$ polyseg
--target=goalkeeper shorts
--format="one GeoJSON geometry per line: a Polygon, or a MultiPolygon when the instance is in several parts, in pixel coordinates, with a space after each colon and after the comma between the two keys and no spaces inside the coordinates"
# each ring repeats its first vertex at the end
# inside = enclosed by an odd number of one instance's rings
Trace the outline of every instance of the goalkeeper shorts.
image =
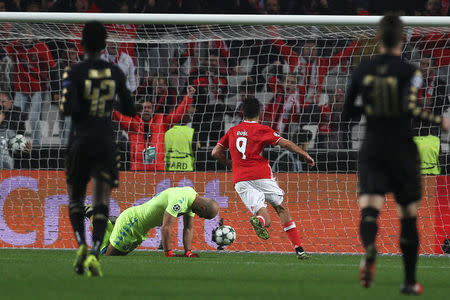
{"type": "Polygon", "coordinates": [[[138,247],[145,239],[139,230],[139,220],[134,212],[135,207],[131,207],[122,212],[117,219],[110,237],[109,241],[112,246],[116,249],[122,252],[127,253],[132,251],[138,247]]]}

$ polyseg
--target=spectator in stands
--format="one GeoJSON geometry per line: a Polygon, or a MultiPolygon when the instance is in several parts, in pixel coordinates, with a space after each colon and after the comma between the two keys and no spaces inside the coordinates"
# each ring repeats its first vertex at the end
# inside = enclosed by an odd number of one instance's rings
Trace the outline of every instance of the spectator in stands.
{"type": "Polygon", "coordinates": [[[165,142],[165,162],[167,171],[194,171],[195,155],[193,149],[196,149],[196,136],[193,128],[187,125],[187,124],[191,122],[195,109],[192,105],[183,117],[179,125],[175,125],[165,133],[164,144],[165,142]]]}
{"type": "MultiPolygon", "coordinates": [[[[435,115],[442,115],[448,108],[450,104],[447,91],[447,84],[441,81],[435,73],[433,60],[429,55],[424,55],[420,62],[420,67],[424,80],[421,88],[418,93],[417,99],[418,105],[424,110],[432,113],[435,115]]],[[[422,174],[440,174],[439,158],[440,148],[440,127],[431,125],[429,123],[417,121],[413,121],[413,128],[415,136],[414,140],[418,146],[421,162],[422,174]]]]}
{"type": "Polygon", "coordinates": [[[41,6],[41,1],[36,0],[33,0],[24,2],[21,3],[22,9],[23,11],[28,12],[40,12],[41,6]]]}
{"type": "Polygon", "coordinates": [[[239,92],[237,96],[235,107],[233,113],[233,125],[237,125],[242,122],[243,118],[243,111],[242,109],[243,101],[248,98],[256,98],[256,92],[255,85],[250,81],[244,81],[239,87],[239,92]]]}
{"type": "Polygon", "coordinates": [[[265,13],[268,14],[273,15],[280,14],[280,7],[279,0],[266,0],[264,8],[265,8],[265,13]]]}
{"type": "MultiPolygon", "coordinates": [[[[7,93],[0,92],[0,169],[14,169],[14,161],[13,157],[14,153],[11,153],[8,148],[8,141],[16,135],[19,134],[24,134],[25,130],[25,114],[22,114],[19,107],[15,107],[9,97],[7,93]]],[[[30,152],[31,146],[28,141],[25,152],[30,152]]]]}
{"type": "Polygon", "coordinates": [[[53,0],[41,0],[40,9],[41,12],[46,11],[44,12],[52,11],[52,8],[55,3],[55,1],[53,0]]]}
{"type": "MultiPolygon", "coordinates": [[[[79,62],[78,50],[75,44],[69,42],[65,42],[64,45],[59,46],[61,50],[59,54],[59,57],[56,69],[56,74],[54,78],[51,83],[51,89],[52,105],[57,106],[57,110],[59,113],[60,99],[60,95],[62,91],[62,76],[66,68],[79,62]]],[[[63,144],[66,144],[69,134],[71,121],[70,117],[65,117],[60,115],[55,119],[59,121],[59,136],[63,144]]],[[[50,134],[53,127],[50,121],[49,124],[49,128],[50,134]]]]}
{"type": "Polygon", "coordinates": [[[160,113],[167,114],[171,112],[175,107],[177,103],[177,94],[176,90],[168,86],[167,78],[160,77],[153,79],[153,90],[151,94],[152,96],[151,102],[154,104],[154,109],[155,113],[160,113]]]}
{"type": "Polygon", "coordinates": [[[442,13],[442,0],[427,0],[425,7],[426,9],[424,15],[429,16],[437,16],[446,15],[442,13]]]}
{"type": "MultiPolygon", "coordinates": [[[[117,42],[109,40],[107,42],[107,46],[105,50],[102,54],[102,59],[118,65],[125,75],[127,80],[126,84],[128,89],[133,93],[137,90],[136,68],[133,59],[129,55],[123,51],[119,51],[119,46],[117,42]]],[[[109,39],[120,38],[120,37],[109,32],[109,39]]]]}
{"type": "Polygon", "coordinates": [[[22,112],[25,112],[30,103],[29,116],[32,141],[33,146],[37,146],[41,144],[40,118],[43,95],[48,89],[48,84],[50,80],[50,76],[54,76],[56,72],[50,72],[55,70],[56,64],[46,44],[35,39],[36,38],[31,30],[23,34],[28,38],[14,41],[4,48],[6,52],[12,59],[15,65],[14,84],[15,97],[14,100],[14,105],[20,107],[22,112]]]}
{"type": "Polygon", "coordinates": [[[358,42],[356,41],[346,47],[341,51],[329,57],[319,57],[318,51],[316,46],[316,42],[312,40],[306,41],[301,50],[301,55],[294,51],[293,47],[290,46],[282,40],[278,39],[274,41],[274,43],[280,52],[284,59],[288,64],[286,72],[298,74],[300,102],[318,103],[322,92],[322,87],[325,77],[331,69],[346,60],[351,58],[353,54],[360,46],[358,42]]]}
{"type": "Polygon", "coordinates": [[[230,110],[225,104],[225,99],[228,95],[228,83],[226,71],[220,66],[219,51],[216,49],[210,49],[208,53],[209,55],[206,59],[202,59],[200,67],[192,73],[189,80],[190,84],[197,89],[196,99],[196,111],[193,118],[193,127],[199,134],[199,142],[203,148],[208,145],[208,140],[210,145],[215,145],[223,134],[224,126],[224,112],[229,112],[230,110]]]}
{"type": "Polygon", "coordinates": [[[7,11],[7,3],[6,5],[7,0],[0,0],[0,12],[3,12],[7,11]]]}
{"type": "Polygon", "coordinates": [[[337,88],[329,103],[321,107],[321,111],[317,137],[317,148],[322,149],[348,149],[350,140],[350,130],[345,130],[347,126],[341,122],[341,116],[345,97],[345,93],[343,89],[337,88]]]}
{"type": "Polygon", "coordinates": [[[291,123],[298,123],[301,110],[299,99],[299,95],[296,93],[297,85],[297,76],[290,74],[282,76],[282,80],[283,84],[278,84],[278,82],[274,82],[271,89],[274,94],[273,98],[266,106],[264,113],[263,119],[265,123],[280,134],[282,136],[288,138],[289,132],[289,127],[291,123]]]}
{"type": "Polygon", "coordinates": [[[114,120],[118,121],[121,129],[126,131],[129,137],[131,157],[131,170],[157,170],[161,171],[165,170],[165,164],[164,159],[165,155],[164,142],[164,133],[174,124],[180,123],[183,117],[188,111],[193,101],[193,97],[195,93],[195,89],[190,86],[187,89],[188,92],[181,103],[169,114],[156,113],[154,109],[154,104],[146,99],[142,104],[141,114],[134,117],[128,117],[123,115],[116,111],[113,114],[114,120]],[[153,146],[152,151],[156,151],[156,159],[152,161],[144,160],[143,151],[149,148],[153,146]]]}

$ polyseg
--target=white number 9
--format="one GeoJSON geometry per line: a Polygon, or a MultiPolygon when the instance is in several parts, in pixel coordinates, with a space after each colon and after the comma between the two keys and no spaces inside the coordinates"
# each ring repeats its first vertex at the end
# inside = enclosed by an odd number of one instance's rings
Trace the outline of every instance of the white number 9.
{"type": "Polygon", "coordinates": [[[245,137],[238,137],[236,140],[236,147],[239,152],[242,153],[242,159],[246,160],[246,157],[245,153],[247,144],[247,138],[245,137]]]}

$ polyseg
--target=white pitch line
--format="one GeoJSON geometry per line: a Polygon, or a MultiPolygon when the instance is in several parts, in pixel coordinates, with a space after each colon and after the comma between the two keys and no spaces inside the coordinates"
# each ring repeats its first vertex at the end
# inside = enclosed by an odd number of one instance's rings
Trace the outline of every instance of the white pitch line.
{"type": "MultiPolygon", "coordinates": [[[[216,265],[223,264],[255,265],[262,265],[285,266],[291,267],[295,266],[308,267],[308,266],[317,267],[347,267],[352,268],[359,267],[359,264],[329,264],[311,263],[307,261],[292,263],[261,262],[255,261],[228,261],[224,263],[223,261],[214,261],[208,259],[207,261],[201,260],[202,265],[212,264],[216,265]]],[[[177,260],[173,259],[169,261],[172,264],[188,264],[197,262],[197,259],[183,259],[177,260]]],[[[31,258],[14,258],[0,257],[0,261],[35,261],[31,258]]],[[[130,259],[120,261],[120,263],[128,263],[126,264],[136,263],[143,264],[137,257],[129,256],[130,259]]],[[[450,266],[424,266],[418,265],[417,268],[422,269],[450,269],[450,266]]],[[[377,268],[392,269],[396,269],[401,266],[394,266],[381,264],[377,264],[377,268]]],[[[58,259],[52,259],[52,261],[66,261],[69,259],[56,258],[58,259]]],[[[108,259],[114,259],[114,257],[108,257],[108,259]]],[[[117,263],[112,261],[111,264],[117,263]]]]}

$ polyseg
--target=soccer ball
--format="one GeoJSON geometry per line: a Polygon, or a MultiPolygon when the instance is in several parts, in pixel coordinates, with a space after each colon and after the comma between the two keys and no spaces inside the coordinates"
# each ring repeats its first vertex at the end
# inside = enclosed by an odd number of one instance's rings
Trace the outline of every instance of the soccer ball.
{"type": "Polygon", "coordinates": [[[23,135],[19,134],[9,140],[9,145],[8,143],[9,148],[12,152],[21,151],[22,151],[26,148],[26,144],[27,140],[26,139],[23,135]]]}
{"type": "Polygon", "coordinates": [[[235,241],[236,237],[236,233],[233,227],[226,225],[222,225],[215,229],[213,233],[213,240],[217,245],[222,246],[226,246],[231,244],[235,241]]]}

